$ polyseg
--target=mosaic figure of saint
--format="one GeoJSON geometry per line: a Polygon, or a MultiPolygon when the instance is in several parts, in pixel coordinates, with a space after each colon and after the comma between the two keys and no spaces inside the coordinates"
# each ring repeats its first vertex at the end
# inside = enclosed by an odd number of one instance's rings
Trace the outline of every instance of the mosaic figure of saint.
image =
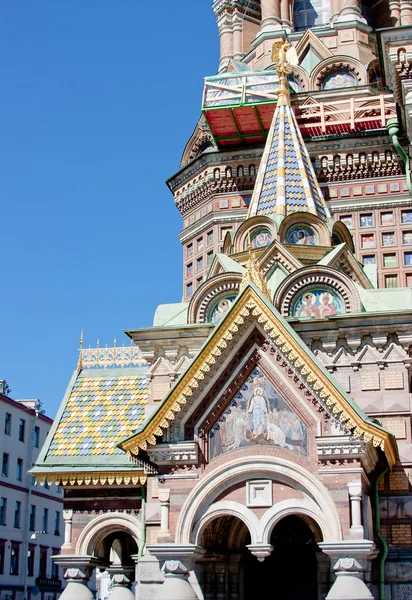
{"type": "Polygon", "coordinates": [[[223,318],[226,314],[230,308],[232,304],[232,303],[231,299],[225,298],[219,302],[214,312],[213,317],[212,319],[214,323],[219,323],[223,318]]]}
{"type": "Polygon", "coordinates": [[[260,387],[255,387],[254,394],[251,399],[249,406],[249,413],[251,414],[252,418],[253,433],[254,437],[262,434],[266,431],[267,427],[267,418],[268,410],[266,401],[263,395],[263,389],[260,387]]]}
{"type": "Polygon", "coordinates": [[[333,303],[333,298],[331,294],[327,292],[324,293],[319,296],[320,304],[319,310],[321,318],[324,318],[330,315],[336,315],[337,313],[336,309],[333,303]]]}
{"type": "Polygon", "coordinates": [[[303,303],[299,310],[298,315],[300,317],[313,317],[320,318],[320,312],[319,307],[315,304],[316,300],[315,294],[308,293],[303,296],[302,301],[303,303]]]}

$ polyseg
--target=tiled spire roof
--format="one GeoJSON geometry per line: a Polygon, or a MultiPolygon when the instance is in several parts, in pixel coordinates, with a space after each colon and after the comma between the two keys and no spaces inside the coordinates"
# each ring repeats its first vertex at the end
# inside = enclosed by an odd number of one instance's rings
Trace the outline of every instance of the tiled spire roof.
{"type": "Polygon", "coordinates": [[[278,102],[267,139],[249,209],[249,217],[256,215],[275,215],[286,216],[292,213],[304,211],[317,215],[325,221],[330,220],[331,216],[318,184],[307,149],[301,134],[293,111],[291,107],[286,75],[291,70],[285,70],[290,66],[278,60],[278,69],[281,84],[278,93],[278,102]]]}

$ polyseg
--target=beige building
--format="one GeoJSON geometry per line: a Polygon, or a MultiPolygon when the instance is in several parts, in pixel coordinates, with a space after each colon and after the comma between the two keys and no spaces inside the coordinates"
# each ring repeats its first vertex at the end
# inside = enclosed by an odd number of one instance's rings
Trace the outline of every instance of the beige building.
{"type": "Polygon", "coordinates": [[[52,564],[51,556],[60,552],[60,547],[63,541],[63,490],[55,485],[47,486],[40,489],[34,485],[33,478],[26,472],[36,460],[40,449],[44,443],[53,421],[44,414],[39,399],[15,401],[9,397],[8,387],[5,381],[0,381],[0,457],[2,461],[0,487],[0,600],[22,600],[36,597],[40,600],[53,600],[61,590],[62,581],[58,567],[52,564]]]}

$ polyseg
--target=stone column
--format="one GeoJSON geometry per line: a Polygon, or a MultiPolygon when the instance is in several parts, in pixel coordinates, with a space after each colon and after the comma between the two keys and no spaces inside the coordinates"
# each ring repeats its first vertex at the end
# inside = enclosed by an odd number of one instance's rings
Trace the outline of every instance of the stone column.
{"type": "Polygon", "coordinates": [[[411,25],[412,23],[412,5],[410,1],[411,0],[401,0],[400,5],[401,20],[401,24],[402,26],[407,25],[411,25]]]}
{"type": "Polygon", "coordinates": [[[63,517],[65,525],[64,534],[64,542],[63,547],[66,547],[71,546],[72,530],[72,528],[73,510],[63,510],[63,517]]]}
{"type": "Polygon", "coordinates": [[[233,38],[232,21],[231,17],[228,13],[224,13],[218,21],[218,27],[220,42],[220,53],[219,72],[226,70],[230,60],[233,55],[233,38]]]}
{"type": "Polygon", "coordinates": [[[330,18],[330,22],[332,25],[337,18],[339,14],[339,0],[330,0],[330,10],[331,14],[330,18]]]}
{"type": "Polygon", "coordinates": [[[110,595],[110,600],[135,600],[135,597],[131,589],[132,584],[134,580],[133,572],[135,567],[123,567],[119,565],[108,568],[108,571],[112,576],[111,582],[112,586],[112,591],[110,595]]]}
{"type": "Polygon", "coordinates": [[[282,27],[289,32],[292,30],[293,24],[293,20],[291,14],[291,0],[281,0],[281,13],[282,27]]]}
{"type": "Polygon", "coordinates": [[[161,565],[162,562],[161,572],[164,574],[164,581],[162,585],[157,587],[159,590],[156,596],[159,600],[198,600],[199,595],[195,591],[196,588],[201,593],[200,586],[194,571],[194,562],[202,557],[206,551],[202,548],[192,544],[182,545],[172,544],[159,544],[147,546],[146,549],[151,555],[156,557],[161,565]]]}
{"type": "Polygon", "coordinates": [[[350,532],[355,535],[359,537],[363,537],[364,533],[361,517],[361,512],[362,490],[360,482],[355,481],[347,484],[348,489],[349,493],[350,502],[351,522],[350,532]]]}
{"type": "Polygon", "coordinates": [[[240,561],[241,559],[240,554],[230,554],[229,557],[228,567],[229,583],[229,596],[230,600],[240,600],[240,561]]]}
{"type": "Polygon", "coordinates": [[[280,4],[281,0],[261,0],[261,31],[264,32],[270,31],[274,31],[281,28],[281,11],[280,4]]]}
{"type": "Polygon", "coordinates": [[[336,576],[336,579],[329,591],[326,600],[373,600],[373,597],[365,582],[366,575],[370,567],[370,562],[377,554],[375,544],[369,540],[344,540],[339,542],[333,543],[321,542],[319,546],[323,552],[329,556],[331,560],[332,568],[336,576]]]}
{"type": "Polygon", "coordinates": [[[170,498],[170,489],[159,489],[159,499],[161,506],[161,525],[160,529],[162,534],[169,534],[169,520],[170,498]]]}
{"type": "Polygon", "coordinates": [[[392,27],[400,24],[401,8],[400,4],[400,0],[390,0],[389,3],[389,7],[391,19],[392,23],[391,24],[392,27]]]}
{"type": "Polygon", "coordinates": [[[336,22],[338,23],[352,21],[357,21],[366,24],[366,20],[362,17],[361,8],[361,0],[339,0],[338,4],[340,8],[339,12],[339,16],[336,22]]]}
{"type": "Polygon", "coordinates": [[[55,563],[65,569],[64,578],[68,584],[59,598],[62,600],[93,600],[94,597],[88,585],[91,575],[96,567],[105,567],[101,560],[91,556],[58,555],[51,558],[55,563]]]}
{"type": "Polygon", "coordinates": [[[245,54],[243,51],[242,33],[243,23],[243,19],[241,14],[236,11],[233,16],[232,20],[233,26],[233,58],[236,60],[241,60],[245,54]]]}

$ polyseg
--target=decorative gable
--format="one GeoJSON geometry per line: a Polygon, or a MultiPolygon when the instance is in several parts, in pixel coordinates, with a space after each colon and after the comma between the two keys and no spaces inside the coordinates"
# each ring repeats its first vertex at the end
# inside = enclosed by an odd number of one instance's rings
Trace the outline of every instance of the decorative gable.
{"type": "MultiPolygon", "coordinates": [[[[339,425],[341,429],[356,438],[360,438],[384,449],[390,464],[394,463],[396,456],[396,447],[389,433],[368,419],[351,399],[338,386],[288,324],[254,286],[248,285],[240,295],[221,324],[217,327],[192,363],[166,396],[155,413],[141,426],[137,433],[122,442],[119,447],[136,456],[140,449],[146,450],[148,446],[156,444],[157,438],[170,428],[176,433],[175,421],[183,422],[188,414],[193,414],[202,398],[216,399],[216,395],[221,393],[221,381],[227,382],[224,394],[207,419],[211,427],[233,399],[233,393],[239,392],[239,385],[244,383],[240,374],[229,380],[236,371],[236,365],[247,350],[251,351],[256,343],[268,345],[275,359],[282,367],[295,387],[303,390],[320,411],[326,411],[339,425]]],[[[193,427],[209,409],[212,401],[205,401],[204,409],[199,411],[199,416],[192,420],[193,427]]],[[[271,387],[267,386],[267,391],[274,402],[275,396],[271,387]]],[[[266,405],[267,414],[273,410],[269,401],[266,405]]],[[[279,416],[273,415],[273,420],[277,420],[279,416]]],[[[251,369],[255,368],[256,364],[252,364],[251,369]]],[[[199,429],[205,428],[200,424],[199,429]]]]}

